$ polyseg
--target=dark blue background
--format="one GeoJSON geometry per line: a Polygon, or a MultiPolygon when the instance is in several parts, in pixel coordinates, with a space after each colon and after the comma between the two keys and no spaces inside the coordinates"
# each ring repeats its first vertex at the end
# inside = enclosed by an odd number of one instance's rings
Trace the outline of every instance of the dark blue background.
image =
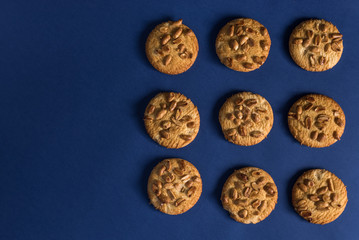
{"type": "Polygon", "coordinates": [[[0,240],[84,239],[88,240],[139,239],[358,239],[359,159],[358,160],[359,112],[358,56],[359,52],[358,1],[263,0],[227,1],[194,0],[190,1],[148,1],[142,0],[120,1],[91,0],[85,1],[28,1],[9,0],[0,2],[0,240]],[[271,174],[278,186],[279,196],[277,207],[267,219],[257,225],[245,225],[233,221],[222,207],[219,198],[224,181],[234,169],[248,165],[263,168],[271,174]],[[183,93],[197,105],[201,116],[201,128],[195,141],[183,149],[175,150],[166,149],[158,145],[147,135],[142,121],[143,113],[148,102],[158,91],[174,91],[183,93]],[[299,145],[289,133],[286,116],[288,109],[299,96],[313,92],[324,94],[333,98],[342,106],[347,118],[347,125],[341,141],[328,148],[314,149],[299,145]],[[147,179],[152,168],[161,160],[168,157],[179,157],[190,161],[198,168],[203,179],[203,192],[198,204],[185,214],[174,216],[164,215],[150,206],[146,191],[147,179]],[[290,192],[295,179],[308,168],[325,168],[335,173],[347,185],[349,202],[342,216],[334,222],[325,226],[309,224],[297,215],[291,206],[290,192]],[[228,21],[238,17],[248,17],[256,19],[268,28],[272,41],[269,58],[260,69],[250,73],[241,73],[230,70],[220,63],[215,53],[214,42],[219,29],[228,21]],[[242,147],[227,142],[222,135],[218,121],[218,109],[231,94],[241,90],[252,91],[265,97],[273,107],[275,119],[273,128],[266,140],[256,146],[242,147]],[[323,18],[334,23],[344,36],[344,53],[339,63],[331,70],[320,73],[307,72],[298,67],[289,56],[287,43],[291,29],[306,18],[323,18]],[[144,48],[146,37],[154,26],[164,21],[180,19],[196,33],[199,43],[199,55],[193,67],[183,75],[171,76],[157,72],[147,61],[144,48]]]}

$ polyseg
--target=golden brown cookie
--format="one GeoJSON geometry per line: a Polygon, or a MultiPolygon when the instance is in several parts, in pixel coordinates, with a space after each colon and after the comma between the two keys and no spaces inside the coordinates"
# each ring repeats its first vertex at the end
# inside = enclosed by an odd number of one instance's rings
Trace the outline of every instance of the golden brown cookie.
{"type": "Polygon", "coordinates": [[[344,131],[346,121],[344,113],[340,106],[332,99],[326,96],[318,94],[310,94],[301,98],[292,105],[288,114],[288,123],[290,131],[292,134],[300,143],[310,147],[320,148],[329,146],[338,141],[341,137],[344,131]]]}
{"type": "Polygon", "coordinates": [[[219,119],[225,138],[229,141],[237,145],[248,146],[254,145],[262,141],[269,133],[272,127],[274,118],[271,106],[266,99],[259,95],[249,92],[239,92],[228,99],[221,108],[219,114],[219,119]]]}
{"type": "Polygon", "coordinates": [[[271,40],[267,30],[264,26],[255,20],[247,18],[241,18],[230,21],[222,28],[218,34],[216,41],[216,51],[219,58],[224,65],[236,71],[247,72],[255,70],[264,64],[268,56],[271,44],[271,40]]]}
{"type": "Polygon", "coordinates": [[[174,22],[170,21],[159,24],[155,28],[149,35],[146,42],[146,54],[149,61],[153,66],[154,68],[163,73],[174,75],[182,73],[188,70],[192,66],[196,59],[199,48],[197,39],[192,30],[182,23],[182,19],[174,22]]]}
{"type": "Polygon", "coordinates": [[[277,202],[278,196],[277,188],[271,176],[263,170],[255,167],[246,167],[241,169],[237,170],[228,178],[223,187],[221,198],[222,204],[225,210],[229,211],[230,215],[234,220],[247,224],[251,223],[255,224],[265,219],[274,209],[277,202]]]}
{"type": "Polygon", "coordinates": [[[200,117],[197,108],[190,99],[179,93],[167,92],[156,94],[156,96],[149,102],[145,112],[144,119],[146,129],[151,138],[161,145],[168,148],[181,148],[187,145],[193,141],[197,135],[200,125],[200,117]]]}
{"type": "Polygon", "coordinates": [[[298,214],[311,223],[320,224],[326,224],[331,222],[338,218],[341,215],[345,208],[348,200],[346,187],[340,179],[332,173],[323,169],[313,169],[303,173],[297,180],[293,187],[292,194],[292,203],[298,214]]]}
{"type": "Polygon", "coordinates": [[[195,166],[185,160],[177,158],[173,158],[169,159],[166,159],[157,164],[151,173],[148,181],[148,185],[147,189],[150,200],[154,207],[164,213],[172,215],[176,215],[181,214],[187,211],[195,205],[199,199],[202,192],[202,181],[199,173],[195,166]]]}
{"type": "Polygon", "coordinates": [[[293,31],[289,40],[289,51],[294,61],[302,68],[308,71],[318,72],[328,70],[335,66],[340,59],[343,51],[343,45],[342,34],[340,34],[337,28],[331,23],[324,20],[312,19],[300,23],[293,31]]]}

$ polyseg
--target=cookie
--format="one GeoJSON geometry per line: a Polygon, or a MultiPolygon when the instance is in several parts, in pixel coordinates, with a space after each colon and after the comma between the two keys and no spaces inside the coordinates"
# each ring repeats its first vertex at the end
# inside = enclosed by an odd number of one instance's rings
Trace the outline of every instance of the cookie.
{"type": "Polygon", "coordinates": [[[271,40],[267,30],[264,26],[255,20],[247,18],[240,18],[231,21],[224,26],[217,35],[216,44],[216,52],[221,62],[226,66],[231,69],[242,72],[247,72],[255,70],[264,64],[268,56],[271,44],[271,40]]]}
{"type": "Polygon", "coordinates": [[[277,188],[271,176],[263,170],[255,167],[247,167],[237,170],[235,170],[233,174],[229,176],[223,187],[221,198],[222,204],[225,210],[229,211],[230,215],[234,220],[247,224],[251,223],[255,224],[267,218],[274,209],[277,202],[278,196],[277,188]]]}
{"type": "Polygon", "coordinates": [[[239,92],[228,99],[221,108],[219,114],[219,120],[224,135],[227,140],[237,145],[248,146],[254,145],[262,141],[269,133],[273,125],[273,112],[271,107],[267,100],[260,95],[249,92],[239,92]]]}
{"type": "Polygon", "coordinates": [[[147,189],[149,198],[152,205],[157,209],[166,214],[175,215],[181,214],[192,208],[198,201],[202,192],[202,181],[199,173],[195,166],[185,160],[177,158],[173,158],[169,159],[166,159],[157,164],[152,171],[149,178],[147,189]]]}
{"type": "Polygon", "coordinates": [[[309,94],[296,101],[292,106],[288,114],[288,123],[290,131],[292,134],[300,143],[310,147],[320,148],[329,146],[340,140],[341,137],[344,131],[346,121],[344,113],[340,106],[332,99],[326,96],[318,94],[309,94]]]}
{"type": "Polygon", "coordinates": [[[149,35],[146,42],[146,54],[149,61],[155,69],[163,73],[174,75],[182,73],[188,70],[194,63],[197,57],[199,48],[197,39],[192,30],[182,23],[182,19],[174,22],[170,21],[159,24],[155,28],[149,35]]]}
{"type": "Polygon", "coordinates": [[[340,216],[344,210],[348,201],[346,187],[340,179],[332,173],[323,169],[313,169],[303,173],[297,180],[292,189],[292,203],[296,212],[310,223],[321,224],[326,224],[332,222],[340,216]]]}
{"type": "Polygon", "coordinates": [[[156,95],[149,103],[145,111],[144,120],[146,129],[151,138],[161,145],[168,148],[183,148],[194,140],[198,133],[200,125],[200,117],[197,108],[190,99],[179,93],[165,92],[156,95]]]}
{"type": "Polygon", "coordinates": [[[289,50],[292,57],[296,64],[307,71],[318,72],[330,69],[336,65],[340,59],[343,51],[343,44],[342,35],[334,25],[328,21],[315,19],[311,19],[300,23],[293,31],[289,40],[289,50]]]}

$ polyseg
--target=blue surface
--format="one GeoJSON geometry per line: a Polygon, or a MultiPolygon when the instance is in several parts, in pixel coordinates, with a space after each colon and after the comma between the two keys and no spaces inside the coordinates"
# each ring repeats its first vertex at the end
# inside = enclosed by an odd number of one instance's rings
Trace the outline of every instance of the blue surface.
{"type": "Polygon", "coordinates": [[[147,1],[143,0],[121,1],[90,0],[86,1],[25,1],[9,0],[0,2],[0,240],[83,239],[87,240],[152,239],[349,239],[358,239],[359,159],[358,160],[359,112],[358,56],[359,50],[358,12],[359,2],[355,0],[341,1],[248,0],[242,1],[147,1]],[[277,207],[267,219],[257,225],[245,225],[233,221],[222,207],[219,199],[224,180],[237,168],[248,165],[257,166],[269,172],[278,186],[279,196],[277,207]],[[197,105],[201,116],[201,128],[195,141],[183,149],[175,150],[166,149],[158,145],[147,135],[142,121],[143,113],[148,102],[158,91],[175,91],[183,93],[197,105]],[[300,145],[288,131],[286,115],[289,108],[299,96],[313,92],[324,94],[333,98],[342,106],[347,118],[347,125],[341,141],[328,148],[312,149],[300,145]],[[152,168],[161,160],[168,157],[180,157],[190,161],[198,168],[203,179],[203,193],[197,205],[185,214],[174,216],[164,215],[149,205],[146,190],[147,179],[152,168]],[[342,216],[333,223],[323,226],[307,223],[294,212],[290,202],[290,192],[295,179],[308,168],[325,168],[335,173],[347,185],[349,202],[342,216]],[[241,16],[254,18],[268,28],[272,41],[269,58],[260,69],[250,73],[241,73],[230,70],[220,63],[215,53],[214,42],[219,29],[228,21],[241,16]],[[273,129],[266,140],[256,146],[242,147],[227,142],[222,135],[217,116],[220,107],[231,94],[241,90],[252,91],[265,97],[273,107],[275,117],[273,129]],[[287,44],[290,32],[300,21],[311,17],[325,19],[334,23],[344,36],[344,53],[339,63],[331,70],[321,73],[306,72],[297,66],[290,57],[287,44]],[[157,72],[146,60],[144,48],[146,37],[154,26],[164,21],[180,19],[195,32],[199,41],[200,51],[194,66],[184,74],[171,76],[157,72]]]}

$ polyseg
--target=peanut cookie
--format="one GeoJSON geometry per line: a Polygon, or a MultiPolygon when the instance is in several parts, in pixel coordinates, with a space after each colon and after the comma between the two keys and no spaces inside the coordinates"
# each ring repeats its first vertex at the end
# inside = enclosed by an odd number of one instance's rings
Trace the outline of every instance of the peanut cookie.
{"type": "Polygon", "coordinates": [[[297,213],[309,222],[317,224],[326,224],[331,222],[338,218],[341,215],[345,208],[348,200],[346,187],[340,179],[332,173],[323,169],[313,169],[303,173],[297,180],[293,187],[292,194],[292,203],[297,213]]]}
{"type": "Polygon", "coordinates": [[[195,205],[199,199],[202,192],[202,181],[199,173],[195,166],[185,160],[177,158],[170,159],[166,159],[157,164],[151,173],[148,181],[148,185],[147,189],[150,200],[154,207],[164,213],[172,215],[176,215],[181,214],[187,211],[195,205]]]}
{"type": "Polygon", "coordinates": [[[161,145],[168,148],[181,148],[187,145],[193,141],[197,135],[200,125],[200,117],[197,108],[190,99],[179,93],[167,92],[157,94],[150,102],[147,107],[145,112],[144,119],[146,129],[151,138],[161,145]]]}
{"type": "Polygon", "coordinates": [[[249,92],[239,92],[228,99],[221,108],[219,114],[219,119],[225,138],[229,141],[237,145],[248,146],[254,145],[262,141],[269,133],[272,127],[274,118],[271,106],[266,99],[259,95],[249,92]]]}
{"type": "Polygon", "coordinates": [[[265,219],[274,209],[277,202],[278,196],[277,188],[271,176],[263,170],[255,167],[247,167],[235,171],[227,180],[224,185],[221,198],[222,204],[225,210],[229,211],[230,215],[234,220],[247,224],[251,223],[255,224],[265,219]]]}
{"type": "Polygon", "coordinates": [[[230,21],[222,28],[219,33],[216,40],[216,52],[221,62],[226,66],[236,71],[247,72],[255,70],[264,64],[268,56],[271,44],[271,40],[267,30],[263,25],[253,19],[245,18],[241,18],[230,21]]]}
{"type": "Polygon", "coordinates": [[[310,147],[320,148],[329,146],[338,141],[341,137],[344,131],[346,121],[344,113],[340,106],[332,99],[326,96],[318,94],[310,94],[301,98],[292,105],[288,114],[288,123],[290,131],[292,134],[300,143],[310,147]]]}
{"type": "Polygon", "coordinates": [[[318,72],[328,70],[335,66],[340,59],[343,51],[343,45],[342,34],[340,34],[337,28],[331,23],[324,20],[312,19],[300,23],[293,31],[289,40],[289,50],[292,57],[296,64],[307,71],[318,72]]]}
{"type": "Polygon", "coordinates": [[[197,39],[192,30],[182,23],[182,19],[174,22],[172,21],[165,22],[158,25],[155,28],[149,35],[146,42],[146,54],[149,61],[152,64],[154,68],[163,73],[174,75],[182,73],[188,70],[192,66],[196,59],[199,48],[197,39]]]}

